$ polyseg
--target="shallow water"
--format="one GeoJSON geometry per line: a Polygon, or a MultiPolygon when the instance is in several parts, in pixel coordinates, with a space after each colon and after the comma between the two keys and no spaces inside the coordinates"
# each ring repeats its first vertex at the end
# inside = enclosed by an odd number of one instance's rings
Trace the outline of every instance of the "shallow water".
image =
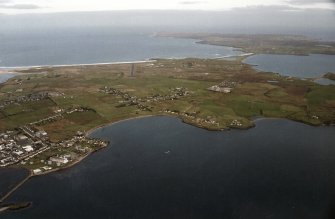
{"type": "Polygon", "coordinates": [[[8,73],[1,73],[0,76],[0,84],[5,82],[11,78],[15,76],[15,74],[10,73],[6,74],[8,73]]]}

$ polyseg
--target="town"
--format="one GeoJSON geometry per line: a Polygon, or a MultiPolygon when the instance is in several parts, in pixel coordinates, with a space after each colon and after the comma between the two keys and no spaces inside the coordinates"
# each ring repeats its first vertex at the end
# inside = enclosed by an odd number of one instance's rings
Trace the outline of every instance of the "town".
{"type": "MultiPolygon", "coordinates": [[[[13,130],[8,130],[0,133],[0,167],[5,167],[13,165],[23,166],[31,170],[34,175],[45,173],[70,165],[87,155],[96,150],[107,146],[107,142],[100,140],[87,138],[84,132],[79,131],[71,138],[57,142],[50,141],[48,133],[39,127],[43,125],[51,123],[63,118],[66,115],[70,115],[74,113],[86,112],[93,109],[82,107],[72,107],[67,109],[56,109],[53,114],[45,118],[34,121],[16,128],[13,130]]],[[[3,109],[12,105],[18,105],[22,103],[29,102],[39,101],[50,98],[55,95],[58,96],[63,94],[44,92],[39,92],[41,93],[30,94],[4,100],[5,101],[0,102],[0,109],[3,109]]]]}
{"type": "Polygon", "coordinates": [[[188,95],[191,93],[185,88],[181,87],[170,89],[170,94],[166,95],[156,94],[144,97],[145,98],[140,98],[136,96],[132,96],[128,93],[111,87],[105,87],[101,89],[100,90],[100,91],[107,94],[111,94],[118,97],[121,97],[122,99],[117,107],[124,107],[134,105],[136,105],[139,110],[146,111],[152,111],[149,106],[146,105],[142,103],[144,103],[157,102],[169,100],[175,100],[188,95]]]}
{"type": "Polygon", "coordinates": [[[78,131],[76,135],[73,138],[56,143],[50,142],[48,138],[48,134],[44,131],[40,131],[28,126],[23,126],[14,131],[7,131],[4,133],[0,133],[0,167],[4,167],[16,164],[23,165],[32,167],[32,171],[35,175],[61,167],[70,164],[80,158],[80,157],[90,153],[95,148],[107,147],[107,142],[95,139],[91,139],[84,136],[84,133],[78,131]],[[41,156],[38,160],[34,159],[37,156],[48,151],[52,151],[46,156],[41,156]],[[55,154],[53,149],[57,149],[55,154]]]}

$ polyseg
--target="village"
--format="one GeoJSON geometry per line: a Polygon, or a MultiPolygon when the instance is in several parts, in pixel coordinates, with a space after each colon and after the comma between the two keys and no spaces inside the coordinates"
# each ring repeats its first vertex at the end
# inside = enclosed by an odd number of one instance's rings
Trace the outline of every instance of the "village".
{"type": "Polygon", "coordinates": [[[37,175],[50,170],[71,164],[81,157],[91,152],[95,149],[107,146],[107,142],[100,140],[86,138],[83,132],[78,131],[77,134],[70,139],[59,142],[58,143],[50,142],[48,138],[48,134],[44,131],[40,131],[28,126],[23,126],[14,131],[7,131],[3,133],[0,133],[0,167],[5,167],[13,165],[21,165],[29,168],[31,165],[31,169],[34,175],[37,175]],[[38,155],[39,155],[47,151],[50,151],[51,156],[40,156],[44,158],[39,159],[38,155]]]}
{"type": "Polygon", "coordinates": [[[27,102],[31,102],[38,101],[49,98],[50,94],[47,92],[38,92],[40,93],[35,93],[19,96],[13,98],[9,98],[5,100],[0,102],[0,109],[5,108],[5,107],[13,104],[17,104],[27,102]]]}
{"type": "MultiPolygon", "coordinates": [[[[188,95],[192,93],[186,88],[182,87],[170,88],[170,94],[166,95],[157,94],[144,97],[145,98],[139,98],[135,96],[132,96],[128,93],[115,88],[109,87],[100,88],[100,92],[113,95],[122,98],[119,103],[116,107],[124,107],[134,105],[139,109],[143,111],[151,111],[151,107],[143,104],[144,103],[157,102],[171,100],[176,100],[188,95]]],[[[203,118],[199,117],[197,112],[180,112],[179,110],[171,109],[165,109],[159,112],[164,114],[168,114],[180,117],[184,121],[202,127],[219,127],[220,123],[216,119],[209,116],[207,118],[203,118]]],[[[230,81],[224,81],[219,84],[208,88],[208,90],[227,94],[232,92],[232,91],[238,84],[238,82],[230,81]]],[[[240,128],[244,125],[242,122],[235,119],[230,122],[229,127],[236,128],[240,128]]]]}
{"type": "MultiPolygon", "coordinates": [[[[54,122],[68,115],[78,112],[83,112],[92,110],[84,107],[73,107],[66,109],[56,109],[53,114],[49,116],[16,128],[13,130],[7,130],[3,132],[0,132],[0,167],[17,166],[22,166],[31,170],[33,175],[37,175],[49,172],[72,164],[84,156],[100,148],[107,146],[107,142],[100,140],[87,138],[83,132],[79,131],[71,138],[58,142],[53,142],[49,140],[48,133],[40,128],[39,126],[54,122]]],[[[62,95],[45,92],[39,92],[41,93],[30,94],[9,99],[0,102],[0,109],[3,109],[11,105],[16,105],[27,102],[41,101],[55,95],[62,95]]]]}
{"type": "Polygon", "coordinates": [[[105,87],[101,89],[99,91],[107,94],[111,94],[115,96],[120,97],[123,99],[119,101],[119,105],[116,107],[124,107],[134,105],[136,105],[138,109],[142,110],[143,111],[151,111],[150,107],[142,103],[158,102],[161,101],[171,100],[175,100],[185,96],[189,95],[190,93],[186,88],[180,87],[170,89],[170,94],[166,95],[156,94],[144,97],[145,98],[140,98],[136,96],[132,96],[128,93],[111,87],[105,87]]]}

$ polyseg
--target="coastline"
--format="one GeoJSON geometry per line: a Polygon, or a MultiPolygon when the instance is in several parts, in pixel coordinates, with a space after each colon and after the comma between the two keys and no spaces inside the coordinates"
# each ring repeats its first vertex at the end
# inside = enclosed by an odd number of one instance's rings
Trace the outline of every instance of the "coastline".
{"type": "Polygon", "coordinates": [[[157,116],[161,116],[157,114],[158,115],[145,115],[139,116],[128,118],[123,119],[110,122],[109,122],[105,124],[100,125],[91,129],[87,131],[86,130],[85,137],[89,137],[89,135],[90,135],[94,132],[101,128],[112,125],[126,121],[132,120],[135,119],[139,119],[143,118],[157,116]]]}
{"type": "Polygon", "coordinates": [[[101,147],[99,148],[91,151],[84,155],[80,157],[70,164],[66,166],[53,169],[43,172],[39,174],[33,175],[31,177],[41,176],[44,175],[54,172],[65,170],[74,166],[79,163],[86,158],[92,154],[103,149],[107,147],[109,145],[105,145],[107,146],[101,147]]]}
{"type": "Polygon", "coordinates": [[[194,123],[189,122],[183,119],[182,117],[173,115],[165,114],[151,114],[149,115],[144,115],[127,118],[110,122],[100,125],[89,130],[85,132],[85,137],[90,137],[88,136],[99,129],[116,124],[127,121],[145,118],[149,117],[162,116],[175,118],[179,119],[184,123],[189,125],[192,126],[209,131],[220,131],[239,130],[248,130],[256,127],[255,121],[256,122],[262,120],[286,120],[304,124],[310,126],[316,127],[327,126],[334,126],[335,124],[328,124],[330,125],[325,124],[321,124],[319,125],[289,118],[273,117],[262,117],[250,118],[250,121],[252,121],[252,125],[245,127],[228,127],[224,129],[218,129],[210,128],[194,123]]]}
{"type": "Polygon", "coordinates": [[[13,72],[2,72],[0,69],[0,85],[4,84],[9,80],[13,78],[18,75],[17,73],[13,72]]]}
{"type": "Polygon", "coordinates": [[[14,72],[10,72],[8,71],[19,70],[25,70],[33,68],[39,69],[40,68],[52,68],[71,67],[82,67],[89,66],[108,65],[128,64],[151,63],[156,61],[155,59],[151,59],[149,60],[143,60],[133,61],[113,62],[95,63],[91,63],[73,64],[53,65],[46,65],[26,66],[21,66],[1,67],[0,65],[0,74],[4,74],[13,73],[14,75],[14,72]]]}

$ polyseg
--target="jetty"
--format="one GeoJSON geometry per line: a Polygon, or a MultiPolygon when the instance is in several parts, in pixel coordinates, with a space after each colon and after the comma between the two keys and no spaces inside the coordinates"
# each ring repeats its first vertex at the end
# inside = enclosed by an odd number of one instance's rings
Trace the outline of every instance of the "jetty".
{"type": "Polygon", "coordinates": [[[33,176],[31,172],[30,172],[28,176],[26,177],[21,181],[13,188],[2,197],[0,199],[0,205],[3,202],[13,193],[19,188],[29,179],[33,176]]]}

